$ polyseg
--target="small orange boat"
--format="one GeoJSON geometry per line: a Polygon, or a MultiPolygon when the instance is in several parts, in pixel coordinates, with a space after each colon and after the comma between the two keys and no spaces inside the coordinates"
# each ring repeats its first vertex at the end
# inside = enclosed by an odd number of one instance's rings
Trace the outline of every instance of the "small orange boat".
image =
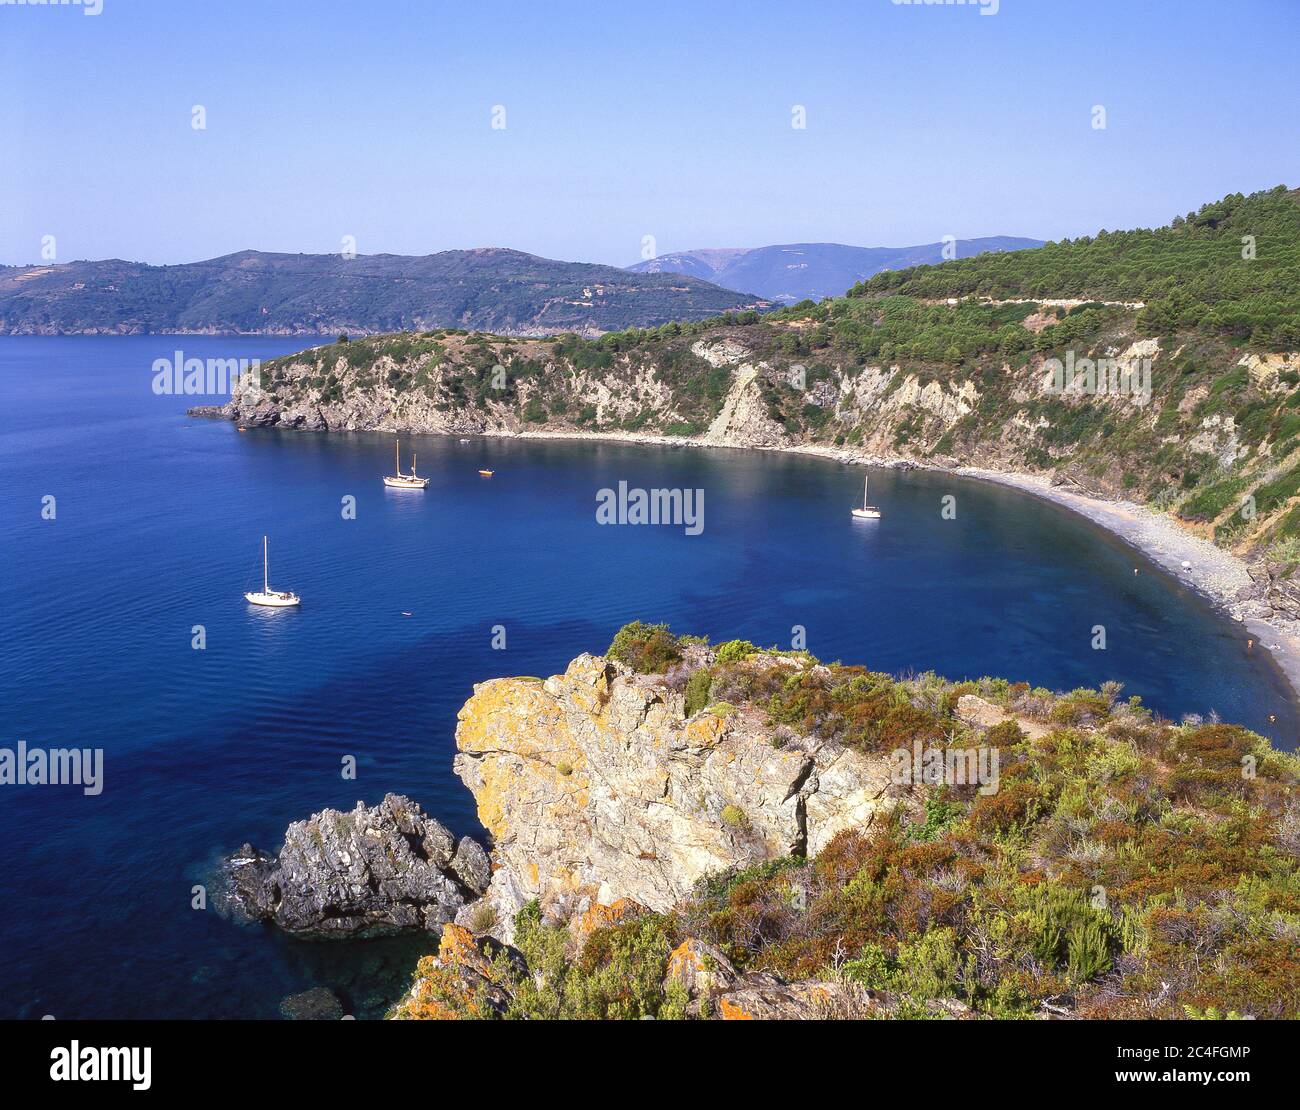
{"type": "Polygon", "coordinates": [[[479,469],[478,474],[483,477],[492,477],[494,474],[494,470],[490,469],[479,469]]]}

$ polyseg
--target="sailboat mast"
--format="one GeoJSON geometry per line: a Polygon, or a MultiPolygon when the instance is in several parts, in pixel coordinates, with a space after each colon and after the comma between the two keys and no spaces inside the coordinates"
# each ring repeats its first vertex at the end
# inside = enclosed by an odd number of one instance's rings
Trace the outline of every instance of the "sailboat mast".
{"type": "Polygon", "coordinates": [[[267,546],[268,538],[264,534],[264,593],[269,593],[268,563],[268,551],[267,546]]]}
{"type": "Polygon", "coordinates": [[[395,474],[400,474],[400,439],[395,439],[395,456],[396,460],[395,465],[395,474]]]}

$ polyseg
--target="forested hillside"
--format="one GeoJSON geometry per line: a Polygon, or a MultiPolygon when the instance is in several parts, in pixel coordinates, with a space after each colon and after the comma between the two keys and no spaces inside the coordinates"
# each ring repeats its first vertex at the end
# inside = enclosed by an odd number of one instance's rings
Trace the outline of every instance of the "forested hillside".
{"type": "Polygon", "coordinates": [[[1099,232],[1096,236],[1050,243],[1038,250],[987,256],[878,274],[849,292],[852,297],[904,294],[924,298],[977,296],[991,298],[1087,298],[1146,302],[1137,324],[1150,335],[1190,329],[1246,341],[1261,349],[1300,348],[1300,191],[1281,187],[1247,196],[1236,193],[1173,220],[1166,228],[1099,232]]]}
{"type": "Polygon", "coordinates": [[[614,267],[556,261],[505,249],[481,249],[420,256],[275,254],[249,251],[191,264],[160,266],[114,260],[25,267],[0,267],[0,334],[131,334],[154,333],[336,334],[340,331],[367,334],[446,326],[478,328],[506,334],[541,334],[566,330],[589,334],[680,319],[691,320],[766,302],[695,279],[667,273],[632,274],[614,267]]]}
{"type": "Polygon", "coordinates": [[[1293,562],[1300,554],[1300,266],[1297,194],[1281,188],[1246,198],[1230,197],[1162,230],[1128,232],[878,276],[843,298],[608,334],[594,340],[568,335],[528,341],[444,330],[319,347],[269,364],[264,395],[240,397],[227,413],[248,424],[466,432],[531,430],[610,434],[648,433],[740,446],[824,445],[865,457],[1043,473],[1100,496],[1123,496],[1163,509],[1226,546],[1293,562]],[[1146,372],[1146,396],[1084,390],[1054,393],[1044,388],[1051,360],[1111,360],[1146,372]],[[1254,235],[1255,259],[1240,258],[1245,235],[1254,235]]]}

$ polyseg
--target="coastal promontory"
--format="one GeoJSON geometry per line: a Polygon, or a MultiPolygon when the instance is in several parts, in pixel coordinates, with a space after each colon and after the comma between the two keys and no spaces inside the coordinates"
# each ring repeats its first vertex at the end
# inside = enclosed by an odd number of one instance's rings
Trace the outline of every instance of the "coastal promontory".
{"type": "Polygon", "coordinates": [[[719,644],[634,621],[602,655],[582,654],[551,678],[497,678],[479,684],[459,715],[455,769],[473,793],[490,852],[452,834],[405,797],[293,824],[277,857],[244,846],[229,865],[247,912],[291,931],[349,937],[371,928],[437,934],[392,1016],[405,1018],[526,1017],[1155,1017],[1300,1015],[1300,910],[1293,895],[1300,878],[1300,763],[1241,727],[1197,718],[1164,721],[1115,685],[1057,693],[994,677],[954,683],[929,673],[906,679],[736,640],[719,644]]]}

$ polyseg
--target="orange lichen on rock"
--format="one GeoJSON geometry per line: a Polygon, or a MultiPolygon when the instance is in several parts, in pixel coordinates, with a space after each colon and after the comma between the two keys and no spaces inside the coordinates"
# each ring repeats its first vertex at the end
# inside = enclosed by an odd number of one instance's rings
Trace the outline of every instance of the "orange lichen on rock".
{"type": "Polygon", "coordinates": [[[685,940],[671,952],[666,966],[665,985],[675,982],[684,987],[689,998],[694,999],[717,992],[732,985],[737,979],[736,969],[719,948],[693,937],[685,940]]]}
{"type": "Polygon", "coordinates": [[[453,923],[445,923],[442,928],[438,957],[439,962],[443,967],[458,964],[471,967],[485,974],[490,968],[490,964],[479,948],[472,933],[466,927],[453,923]]]}
{"type": "Polygon", "coordinates": [[[437,957],[427,956],[420,960],[411,988],[390,1014],[393,1018],[423,1020],[452,1020],[483,1017],[505,1012],[511,997],[508,980],[494,964],[487,947],[493,942],[487,939],[479,940],[465,927],[447,922],[443,927],[437,957]]]}
{"type": "Polygon", "coordinates": [[[755,1020],[755,1016],[745,1010],[740,1003],[724,996],[719,1001],[719,1013],[722,1020],[755,1020]]]}
{"type": "Polygon", "coordinates": [[[646,907],[631,899],[621,898],[608,905],[594,903],[584,912],[574,919],[571,928],[577,938],[584,939],[597,929],[609,927],[623,923],[648,912],[646,907]]]}
{"type": "Polygon", "coordinates": [[[667,967],[667,975],[674,978],[682,977],[695,971],[703,970],[705,965],[702,954],[693,938],[689,938],[679,945],[670,955],[667,967]]]}
{"type": "Polygon", "coordinates": [[[687,722],[683,730],[687,741],[692,747],[703,748],[715,746],[722,738],[727,726],[726,720],[713,714],[704,714],[687,722]]]}

